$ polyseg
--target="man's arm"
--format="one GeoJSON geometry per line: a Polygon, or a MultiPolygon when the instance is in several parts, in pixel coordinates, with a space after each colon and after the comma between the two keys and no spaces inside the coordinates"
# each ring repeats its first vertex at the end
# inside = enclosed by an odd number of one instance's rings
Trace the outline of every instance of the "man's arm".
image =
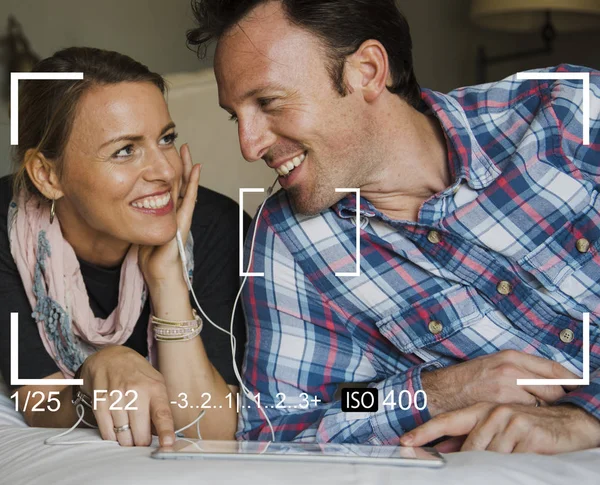
{"type": "Polygon", "coordinates": [[[394,369],[381,369],[372,353],[367,355],[368,344],[358,341],[350,334],[353,323],[310,282],[283,243],[270,227],[263,221],[257,235],[251,272],[264,272],[265,276],[250,278],[244,289],[244,306],[248,328],[248,341],[243,372],[246,386],[260,399],[261,410],[248,397],[242,397],[237,437],[241,439],[268,440],[272,439],[265,412],[274,427],[276,439],[286,441],[346,442],[380,444],[395,444],[403,433],[429,420],[431,408],[435,414],[484,401],[507,403],[535,404],[537,396],[541,401],[552,402],[565,394],[560,388],[544,386],[529,389],[516,386],[516,378],[577,378],[561,366],[549,360],[513,351],[503,352],[442,369],[456,361],[450,358],[424,363],[416,357],[397,352],[394,369]],[[365,415],[341,412],[341,402],[333,396],[341,383],[360,383],[378,389],[379,411],[365,415]],[[421,371],[427,377],[428,385],[423,389],[421,371]],[[424,390],[433,407],[426,406],[424,394],[424,390]],[[399,402],[401,394],[404,400],[401,407],[399,402]]]}
{"type": "MultiPolygon", "coordinates": [[[[438,363],[432,363],[414,367],[368,387],[378,389],[379,402],[378,411],[370,413],[346,413],[341,410],[341,400],[335,400],[314,388],[314,384],[301,388],[280,379],[275,380],[263,371],[272,367],[277,374],[281,369],[277,365],[262,367],[263,373],[245,373],[245,384],[260,400],[260,409],[246,396],[242,396],[237,438],[245,440],[262,440],[267,441],[272,439],[271,430],[265,418],[265,414],[269,417],[277,441],[326,442],[346,443],[397,444],[400,436],[405,432],[425,422],[429,417],[426,404],[423,399],[423,393],[417,393],[420,389],[420,373],[425,366],[435,367],[438,363]],[[412,405],[407,407],[405,401],[401,410],[399,396],[406,396],[405,390],[411,395],[413,400],[412,405]],[[381,404],[390,393],[394,398],[389,400],[387,405],[381,404]],[[251,380],[250,376],[255,376],[256,380],[251,380]],[[315,397],[321,402],[314,401],[315,397]]],[[[313,361],[312,366],[322,369],[324,374],[333,369],[327,369],[325,361],[313,361]]],[[[322,380],[317,386],[325,388],[330,387],[322,380]]],[[[280,354],[277,359],[286,360],[288,356],[280,354]]],[[[248,357],[252,358],[252,352],[248,352],[248,357]]]]}
{"type": "MultiPolygon", "coordinates": [[[[271,441],[271,431],[264,414],[269,417],[277,441],[326,442],[346,443],[397,444],[399,438],[406,430],[410,430],[430,418],[421,392],[420,381],[420,372],[425,366],[436,367],[437,363],[425,364],[411,368],[406,371],[369,386],[378,390],[379,400],[378,412],[369,413],[346,413],[341,410],[341,402],[315,388],[327,389],[331,387],[323,379],[301,388],[299,382],[292,383],[287,379],[275,378],[265,369],[273,369],[275,374],[284,373],[289,355],[278,354],[277,359],[281,364],[261,366],[259,372],[245,372],[245,383],[252,393],[259,395],[261,410],[247,396],[242,397],[237,439],[271,441]],[[400,407],[399,396],[406,395],[406,390],[413,398],[413,405],[400,407]],[[394,397],[393,401],[388,398],[388,405],[381,404],[390,392],[394,397]],[[313,401],[316,396],[321,402],[313,401]]],[[[313,361],[310,366],[322,371],[321,377],[336,370],[327,367],[327,360],[313,361]]],[[[247,355],[246,366],[255,354],[251,350],[247,355]]],[[[302,366],[296,374],[300,376],[304,374],[302,366]]]]}
{"type": "Polygon", "coordinates": [[[600,446],[600,368],[593,373],[589,385],[575,389],[549,406],[534,407],[515,404],[498,405],[494,403],[481,403],[438,415],[428,422],[403,436],[400,441],[404,446],[421,446],[445,436],[453,438],[439,445],[440,451],[446,452],[482,450],[510,453],[521,452],[551,454],[571,452],[600,446]]]}
{"type": "MultiPolygon", "coordinates": [[[[370,359],[353,339],[348,329],[346,319],[310,282],[283,243],[265,222],[261,221],[257,234],[251,272],[264,272],[265,277],[253,277],[245,284],[243,297],[248,333],[248,339],[243,372],[246,386],[255,394],[260,393],[261,411],[248,397],[242,397],[237,437],[241,439],[271,440],[271,433],[263,413],[267,414],[274,428],[276,439],[286,441],[351,442],[364,443],[394,443],[406,429],[411,429],[430,418],[427,409],[422,401],[422,393],[417,394],[417,402],[404,411],[397,404],[400,391],[407,391],[413,396],[421,389],[420,374],[423,366],[416,366],[407,359],[398,363],[398,373],[390,377],[377,372],[370,359]],[[395,405],[383,406],[380,401],[378,413],[363,415],[341,412],[341,402],[333,397],[340,383],[368,383],[379,390],[381,402],[390,391],[395,395],[395,405]],[[312,401],[316,396],[321,402],[312,401]]],[[[246,245],[246,258],[249,253],[250,239],[246,245]]],[[[427,366],[434,368],[442,365],[433,363],[427,366]]]]}
{"type": "MultiPolygon", "coordinates": [[[[578,388],[546,406],[541,401],[541,406],[526,406],[519,404],[502,404],[483,402],[437,415],[433,419],[402,437],[400,443],[406,446],[421,446],[445,436],[456,437],[440,445],[440,451],[445,452],[483,450],[507,453],[520,452],[551,454],[575,451],[600,446],[600,369],[594,372],[589,385],[578,388]]],[[[548,386],[549,388],[562,389],[561,386],[548,386]]]]}

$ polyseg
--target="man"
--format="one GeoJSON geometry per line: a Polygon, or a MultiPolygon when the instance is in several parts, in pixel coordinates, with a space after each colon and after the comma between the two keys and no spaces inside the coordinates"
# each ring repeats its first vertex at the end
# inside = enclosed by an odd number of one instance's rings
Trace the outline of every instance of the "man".
{"type": "MultiPolygon", "coordinates": [[[[447,95],[419,88],[413,71],[409,27],[392,0],[198,0],[194,10],[200,27],[188,33],[188,43],[200,47],[216,39],[215,68],[221,105],[238,124],[240,147],[247,161],[263,160],[277,172],[283,190],[273,195],[260,216],[250,270],[265,276],[250,278],[243,293],[249,336],[244,372],[247,387],[260,398],[261,410],[247,398],[243,401],[238,438],[271,440],[268,415],[276,440],[421,445],[448,436],[443,449],[477,449],[554,453],[600,446],[600,373],[594,371],[589,386],[517,386],[516,378],[569,379],[582,377],[582,313],[591,311],[590,366],[595,371],[600,367],[600,333],[593,313],[600,308],[599,199],[596,188],[600,180],[600,75],[590,71],[592,106],[590,146],[582,146],[581,83],[577,81],[519,81],[514,77],[494,84],[462,89],[447,95]],[[379,411],[365,414],[342,412],[337,388],[357,382],[378,390],[379,411]],[[336,188],[360,188],[360,276],[337,276],[355,270],[356,197],[336,188]]],[[[590,72],[579,67],[563,66],[549,71],[590,72]]]]}

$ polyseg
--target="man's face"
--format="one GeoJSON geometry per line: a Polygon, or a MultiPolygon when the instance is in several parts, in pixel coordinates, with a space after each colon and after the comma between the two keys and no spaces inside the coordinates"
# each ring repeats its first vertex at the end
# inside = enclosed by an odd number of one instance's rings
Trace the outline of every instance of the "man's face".
{"type": "Polygon", "coordinates": [[[359,92],[342,97],[336,90],[327,69],[327,58],[320,42],[314,34],[289,23],[278,2],[268,2],[256,8],[220,38],[215,57],[215,71],[218,83],[220,104],[237,120],[240,145],[243,156],[249,161],[262,159],[279,174],[279,184],[288,192],[296,211],[306,214],[318,213],[336,203],[344,195],[335,192],[335,188],[357,187],[369,164],[363,155],[365,151],[362,141],[367,136],[359,92]]]}

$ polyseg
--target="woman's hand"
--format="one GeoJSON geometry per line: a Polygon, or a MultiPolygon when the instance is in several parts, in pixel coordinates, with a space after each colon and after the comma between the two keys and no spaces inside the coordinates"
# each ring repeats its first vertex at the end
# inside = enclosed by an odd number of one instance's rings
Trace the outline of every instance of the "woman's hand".
{"type": "MultiPolygon", "coordinates": [[[[167,243],[161,246],[140,246],[138,258],[140,268],[148,285],[163,281],[171,282],[173,278],[183,279],[183,273],[176,239],[175,237],[167,243]]],[[[176,203],[176,213],[177,227],[179,228],[184,245],[186,243],[190,228],[197,195],[201,166],[199,165],[193,166],[189,145],[183,144],[180,151],[183,163],[183,173],[179,192],[180,196],[176,203]]]]}
{"type": "Polygon", "coordinates": [[[121,446],[148,446],[151,442],[153,425],[158,435],[161,446],[171,446],[175,440],[173,420],[166,388],[162,374],[153,368],[148,361],[132,349],[122,346],[111,346],[97,352],[86,359],[83,365],[81,375],[85,383],[82,390],[91,396],[106,400],[94,399],[96,406],[94,413],[102,438],[106,440],[118,441],[121,446]],[[113,429],[129,425],[129,429],[117,432],[113,429]],[[114,402],[121,396],[120,402],[114,402]],[[98,391],[108,391],[102,394],[98,391]],[[96,390],[97,396],[93,395],[96,390]],[[124,408],[135,408],[129,410],[124,408]]]}

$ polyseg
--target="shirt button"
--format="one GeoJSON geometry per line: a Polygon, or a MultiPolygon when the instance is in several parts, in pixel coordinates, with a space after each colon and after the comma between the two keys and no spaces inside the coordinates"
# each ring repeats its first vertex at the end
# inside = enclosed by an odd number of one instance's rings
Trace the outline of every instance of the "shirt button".
{"type": "Polygon", "coordinates": [[[427,236],[428,241],[433,244],[437,244],[441,242],[441,236],[439,232],[434,230],[430,230],[427,236]]]}
{"type": "Polygon", "coordinates": [[[498,283],[497,288],[498,293],[499,293],[503,295],[508,295],[512,292],[513,288],[510,282],[503,280],[498,283]]]}
{"type": "Polygon", "coordinates": [[[574,334],[572,330],[568,329],[564,329],[560,332],[559,336],[560,340],[564,343],[570,343],[572,342],[574,338],[574,334]]]}
{"type": "Polygon", "coordinates": [[[576,246],[577,250],[581,253],[585,253],[589,251],[590,245],[589,241],[585,238],[581,238],[576,241],[576,246]]]}
{"type": "Polygon", "coordinates": [[[436,335],[442,332],[443,328],[443,326],[441,322],[436,320],[434,320],[429,323],[428,327],[430,332],[434,335],[436,335]]]}

